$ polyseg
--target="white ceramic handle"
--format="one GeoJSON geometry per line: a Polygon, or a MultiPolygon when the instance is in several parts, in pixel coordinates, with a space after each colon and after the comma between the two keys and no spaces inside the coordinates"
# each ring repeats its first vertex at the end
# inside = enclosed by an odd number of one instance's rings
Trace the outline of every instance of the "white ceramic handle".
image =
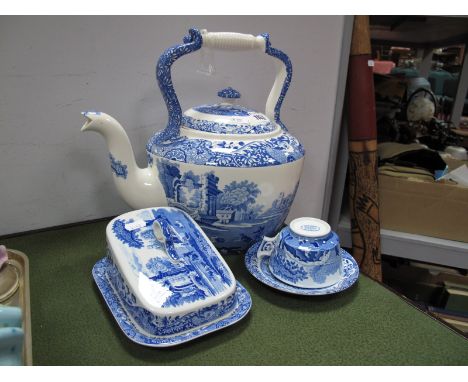
{"type": "MultiPolygon", "coordinates": [[[[245,34],[233,32],[209,32],[205,29],[200,31],[203,41],[202,46],[214,49],[235,51],[258,50],[265,52],[266,46],[265,36],[255,36],[251,34],[245,34]]],[[[266,116],[271,120],[277,120],[275,113],[275,108],[282,91],[285,82],[287,77],[287,69],[283,62],[275,60],[276,64],[276,75],[274,83],[266,103],[265,112],[266,116]]],[[[283,128],[285,127],[280,123],[283,128]]]]}
{"type": "Polygon", "coordinates": [[[271,46],[268,33],[257,36],[232,32],[211,32],[192,28],[184,38],[183,44],[170,47],[159,58],[156,70],[156,77],[168,110],[169,117],[167,126],[163,133],[159,132],[152,138],[159,142],[164,142],[170,138],[179,137],[182,117],[182,110],[173,85],[171,75],[171,67],[178,58],[205,47],[224,50],[237,51],[255,50],[263,52],[274,58],[277,63],[277,71],[275,81],[268,98],[265,109],[265,114],[271,121],[275,121],[283,130],[288,131],[280,119],[280,109],[292,78],[292,66],[289,57],[282,51],[271,46]]]}
{"type": "Polygon", "coordinates": [[[159,222],[156,219],[153,223],[153,231],[157,240],[163,244],[165,244],[166,240],[166,239],[161,226],[159,222]]]}
{"type": "Polygon", "coordinates": [[[202,30],[201,32],[203,40],[203,47],[221,50],[241,51],[248,50],[256,50],[265,51],[265,39],[261,36],[255,36],[250,34],[246,34],[231,32],[207,32],[206,30],[202,30]]]}
{"type": "Polygon", "coordinates": [[[265,256],[270,256],[277,246],[278,245],[279,233],[274,237],[270,238],[265,236],[264,237],[258,249],[257,253],[257,257],[259,258],[265,256]]]}

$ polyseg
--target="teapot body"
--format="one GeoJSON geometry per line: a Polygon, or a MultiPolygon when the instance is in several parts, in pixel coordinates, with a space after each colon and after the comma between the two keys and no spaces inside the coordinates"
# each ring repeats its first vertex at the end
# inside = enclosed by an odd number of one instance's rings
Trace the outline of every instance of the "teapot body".
{"type": "Polygon", "coordinates": [[[287,216],[298,186],[303,164],[303,157],[294,161],[272,166],[248,167],[250,168],[210,166],[182,162],[150,154],[150,162],[155,168],[166,195],[168,205],[184,210],[194,218],[217,248],[221,250],[242,251],[266,235],[274,235],[281,227],[287,216]]]}
{"type": "Polygon", "coordinates": [[[280,119],[280,109],[292,77],[292,66],[288,56],[281,51],[271,47],[268,34],[256,36],[233,33],[212,33],[191,29],[183,44],[171,47],[159,58],[156,71],[159,86],[168,109],[168,125],[164,130],[155,134],[147,144],[148,163],[158,175],[166,196],[168,205],[179,208],[191,215],[219,250],[244,250],[265,235],[272,235],[279,230],[287,216],[298,186],[303,164],[304,150],[298,140],[289,133],[280,119]],[[223,99],[221,103],[197,106],[182,112],[171,78],[171,65],[180,57],[203,47],[225,50],[259,50],[271,56],[277,64],[277,75],[266,104],[265,113],[260,113],[239,104],[240,92],[230,87],[219,91],[217,95],[223,99]]]}
{"type": "Polygon", "coordinates": [[[287,216],[298,186],[304,159],[304,149],[297,139],[290,134],[280,118],[280,110],[292,77],[292,66],[288,56],[281,51],[271,46],[268,33],[257,36],[226,32],[209,33],[205,30],[190,29],[182,44],[172,46],[161,55],[156,66],[156,77],[168,111],[167,126],[153,135],[147,143],[148,168],[140,169],[136,163],[128,137],[123,128],[113,117],[101,112],[88,111],[84,113],[86,122],[81,131],[96,131],[106,139],[115,183],[119,192],[128,204],[135,209],[167,205],[185,210],[200,225],[216,247],[222,250],[244,250],[264,236],[272,236],[279,230],[287,216]],[[239,103],[240,92],[230,87],[219,91],[220,103],[195,106],[183,112],[173,85],[171,68],[176,60],[203,47],[220,50],[247,50],[260,51],[270,56],[276,62],[277,73],[263,113],[251,109],[239,103]]]}

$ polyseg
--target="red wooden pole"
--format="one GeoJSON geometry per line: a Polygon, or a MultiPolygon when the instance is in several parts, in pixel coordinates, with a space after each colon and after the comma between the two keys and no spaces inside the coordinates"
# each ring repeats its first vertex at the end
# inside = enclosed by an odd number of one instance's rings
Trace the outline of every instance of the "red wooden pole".
{"type": "Polygon", "coordinates": [[[370,37],[369,16],[355,16],[348,73],[347,95],[348,105],[348,139],[349,157],[348,180],[352,235],[353,256],[359,264],[363,273],[378,281],[382,280],[380,248],[380,234],[377,159],[377,136],[374,89],[370,37]]]}

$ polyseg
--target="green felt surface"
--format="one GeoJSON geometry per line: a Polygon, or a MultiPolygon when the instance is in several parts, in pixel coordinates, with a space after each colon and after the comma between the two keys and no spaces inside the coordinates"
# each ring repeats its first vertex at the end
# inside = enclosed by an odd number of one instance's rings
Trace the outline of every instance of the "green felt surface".
{"type": "Polygon", "coordinates": [[[237,279],[251,292],[253,307],[247,317],[233,326],[177,347],[162,349],[147,348],[133,343],[123,335],[106,306],[91,276],[91,270],[96,261],[105,255],[105,221],[7,239],[2,242],[10,248],[21,250],[29,256],[30,264],[33,350],[34,364],[39,365],[288,365],[387,365],[461,365],[468,365],[468,341],[430,317],[414,308],[392,292],[362,275],[356,285],[341,294],[316,297],[300,297],[277,292],[254,279],[245,268],[242,256],[225,256],[237,279]]]}

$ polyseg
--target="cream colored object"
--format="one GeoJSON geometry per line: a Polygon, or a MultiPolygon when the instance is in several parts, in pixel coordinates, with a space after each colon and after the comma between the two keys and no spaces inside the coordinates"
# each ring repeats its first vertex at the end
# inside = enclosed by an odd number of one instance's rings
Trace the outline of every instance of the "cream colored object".
{"type": "Polygon", "coordinates": [[[5,262],[6,263],[7,259],[8,261],[8,256],[6,248],[4,245],[0,245],[0,270],[5,262]]]}
{"type": "Polygon", "coordinates": [[[145,168],[139,168],[135,161],[134,154],[130,141],[124,129],[118,121],[109,115],[104,113],[95,113],[87,112],[82,114],[86,117],[86,122],[81,129],[81,131],[93,131],[98,133],[104,137],[107,143],[109,151],[127,165],[128,174],[126,178],[113,176],[114,182],[119,193],[126,203],[136,209],[144,207],[159,206],[167,206],[167,202],[164,191],[157,175],[155,166],[149,166],[145,168]]]}
{"type": "Polygon", "coordinates": [[[468,168],[466,164],[464,165],[459,167],[445,175],[442,179],[447,179],[456,182],[459,186],[468,187],[468,168]]]}
{"type": "Polygon", "coordinates": [[[468,160],[467,150],[463,147],[457,146],[447,146],[445,149],[445,153],[449,154],[452,158],[460,160],[468,160]]]}
{"type": "Polygon", "coordinates": [[[393,142],[386,142],[378,144],[378,155],[380,160],[383,160],[394,157],[405,152],[413,151],[423,149],[427,149],[427,146],[422,144],[416,143],[408,144],[404,144],[393,142]]]}
{"type": "MultiPolygon", "coordinates": [[[[434,182],[434,177],[432,173],[426,169],[400,166],[389,163],[385,163],[384,165],[379,166],[378,171],[379,175],[384,175],[401,178],[413,179],[419,181],[427,181],[434,182]]],[[[378,153],[380,161],[395,157],[403,153],[413,151],[424,149],[427,149],[427,146],[418,143],[408,144],[402,144],[394,142],[386,142],[378,145],[378,153]]]]}
{"type": "Polygon", "coordinates": [[[378,171],[379,175],[384,175],[402,178],[414,179],[417,180],[434,182],[434,177],[428,170],[417,168],[406,167],[389,164],[384,165],[379,167],[378,171]]]}
{"type": "Polygon", "coordinates": [[[429,121],[434,116],[435,110],[435,106],[433,102],[429,99],[422,96],[416,96],[410,103],[407,108],[407,117],[409,121],[429,121]]]}
{"type": "Polygon", "coordinates": [[[468,243],[468,188],[439,182],[431,182],[415,181],[403,178],[398,178],[379,175],[379,212],[382,229],[427,236],[450,240],[460,241],[468,243]]]}

